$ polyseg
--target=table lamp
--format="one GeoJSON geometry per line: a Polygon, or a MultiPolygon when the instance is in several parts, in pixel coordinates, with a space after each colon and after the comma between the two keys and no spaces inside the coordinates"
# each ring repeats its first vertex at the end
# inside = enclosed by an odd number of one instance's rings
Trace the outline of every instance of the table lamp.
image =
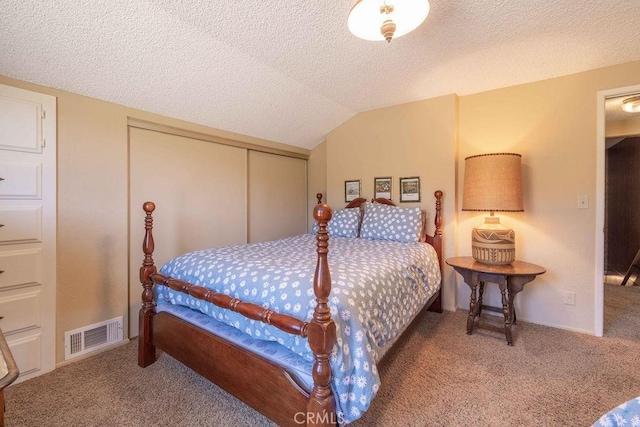
{"type": "Polygon", "coordinates": [[[521,155],[510,153],[492,153],[472,156],[465,158],[465,168],[462,207],[463,211],[489,211],[491,216],[485,217],[485,223],[472,230],[472,255],[475,260],[482,263],[496,265],[504,265],[509,264],[515,260],[515,234],[513,230],[502,225],[498,216],[494,216],[494,212],[523,212],[521,165],[521,155]]]}

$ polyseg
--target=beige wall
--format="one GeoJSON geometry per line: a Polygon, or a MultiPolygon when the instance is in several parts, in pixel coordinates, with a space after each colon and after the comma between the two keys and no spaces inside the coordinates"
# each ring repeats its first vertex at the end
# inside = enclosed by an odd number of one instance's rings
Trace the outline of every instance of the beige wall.
{"type": "MultiPolygon", "coordinates": [[[[362,179],[364,197],[372,197],[374,176],[394,176],[394,197],[397,201],[398,177],[418,175],[422,177],[422,206],[433,213],[433,191],[444,190],[445,256],[468,254],[470,230],[483,216],[459,211],[464,157],[477,153],[510,150],[523,154],[525,213],[501,215],[517,232],[517,258],[544,265],[549,271],[527,287],[518,299],[519,319],[588,332],[593,332],[594,300],[596,124],[596,92],[640,83],[640,61],[554,79],[457,98],[453,95],[361,113],[328,134],[326,145],[313,150],[309,165],[309,199],[323,188],[323,174],[330,205],[344,206],[344,179],[362,179]],[[563,305],[559,297],[562,290],[577,291],[577,306],[563,305]],[[577,195],[589,195],[590,210],[576,210],[577,195]],[[326,155],[326,169],[321,165],[326,155]]],[[[310,151],[188,123],[121,106],[0,76],[0,83],[58,96],[58,210],[57,361],[63,360],[63,332],[127,313],[127,223],[127,116],[233,139],[306,154],[310,151]]],[[[467,287],[446,267],[444,300],[446,309],[467,305],[467,287]],[[455,279],[460,293],[456,298],[455,279]]]]}
{"type": "MultiPolygon", "coordinates": [[[[524,213],[500,214],[502,222],[516,229],[516,258],[545,266],[548,272],[525,287],[517,300],[518,319],[591,333],[594,327],[596,212],[596,156],[597,92],[640,83],[640,61],[578,74],[461,97],[459,101],[459,145],[457,185],[459,204],[461,199],[464,158],[474,154],[505,151],[519,153],[523,155],[524,213]],[[565,305],[560,297],[563,291],[576,291],[576,306],[565,305]],[[576,209],[579,195],[589,196],[589,210],[576,209]]],[[[472,212],[458,212],[458,246],[460,255],[470,253],[470,229],[483,221],[483,216],[472,212]]],[[[458,279],[458,305],[464,307],[468,304],[469,289],[458,279]]],[[[497,291],[491,286],[489,302],[496,305],[497,291]]]]}
{"type": "Polygon", "coordinates": [[[636,117],[636,118],[624,120],[607,121],[605,135],[608,139],[610,137],[631,136],[640,135],[640,117],[636,117]]]}
{"type": "Polygon", "coordinates": [[[327,145],[325,141],[311,149],[311,153],[308,160],[308,218],[308,231],[311,231],[314,221],[313,214],[313,210],[317,202],[317,193],[321,193],[326,197],[322,200],[326,202],[327,180],[326,168],[327,164],[326,149],[327,145]]]}
{"type": "Polygon", "coordinates": [[[56,350],[58,363],[64,359],[64,332],[121,315],[127,318],[128,296],[128,183],[127,118],[131,117],[249,143],[305,154],[310,154],[307,150],[193,124],[74,94],[0,76],[0,84],[12,86],[57,96],[58,126],[58,186],[57,301],[56,350]]]}
{"type": "MultiPolygon", "coordinates": [[[[327,139],[327,166],[326,170],[328,203],[334,207],[344,207],[344,180],[362,179],[362,196],[370,199],[374,196],[373,187],[374,177],[393,176],[392,200],[399,202],[399,177],[421,176],[421,201],[418,205],[428,211],[429,230],[432,234],[435,205],[434,192],[441,189],[444,193],[443,208],[445,257],[454,255],[455,240],[455,193],[456,124],[457,98],[454,94],[442,97],[360,113],[328,134],[327,139]]],[[[443,299],[445,308],[451,310],[455,309],[455,290],[450,269],[446,268],[445,274],[443,299]]],[[[417,203],[406,203],[405,206],[417,206],[417,203]]]]}
{"type": "MultiPolygon", "coordinates": [[[[344,179],[362,179],[364,197],[373,197],[373,176],[393,175],[394,197],[397,201],[398,176],[422,175],[422,206],[433,211],[430,195],[436,187],[444,190],[445,256],[470,254],[470,233],[474,225],[484,222],[482,214],[460,211],[465,157],[482,153],[510,151],[523,154],[524,213],[500,214],[502,222],[516,229],[517,258],[547,267],[547,273],[528,285],[516,301],[518,316],[522,320],[590,333],[595,332],[595,260],[596,146],[597,92],[640,83],[640,61],[457,98],[453,95],[360,113],[330,133],[327,138],[327,189],[330,205],[344,205],[344,179]],[[561,296],[563,291],[576,291],[576,306],[564,305],[561,296]],[[589,196],[590,209],[577,210],[577,198],[583,195],[589,196]]],[[[469,288],[445,265],[444,275],[445,309],[468,308],[469,288]]],[[[499,306],[499,292],[490,285],[485,301],[499,306]]]]}

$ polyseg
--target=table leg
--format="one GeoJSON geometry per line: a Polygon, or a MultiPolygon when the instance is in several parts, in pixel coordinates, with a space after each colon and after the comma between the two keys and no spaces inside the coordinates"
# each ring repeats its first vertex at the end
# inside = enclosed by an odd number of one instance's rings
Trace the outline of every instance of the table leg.
{"type": "Polygon", "coordinates": [[[511,327],[511,317],[510,310],[509,301],[506,294],[507,291],[506,286],[500,286],[500,290],[502,295],[502,301],[504,321],[505,334],[508,344],[512,346],[513,344],[512,334],[511,327]]]}
{"type": "Polygon", "coordinates": [[[521,276],[507,276],[507,286],[509,298],[509,307],[511,316],[512,324],[515,325],[517,324],[517,319],[514,301],[516,295],[523,290],[525,284],[530,282],[535,279],[536,275],[525,275],[521,276]]]}
{"type": "Polygon", "coordinates": [[[512,326],[517,324],[517,320],[515,308],[514,303],[515,293],[514,293],[510,291],[508,293],[509,304],[509,308],[511,319],[510,318],[512,326]]]}
{"type": "Polygon", "coordinates": [[[471,335],[473,331],[474,320],[476,316],[476,307],[477,309],[476,300],[476,290],[478,285],[476,281],[472,284],[470,284],[471,290],[470,305],[469,312],[469,316],[467,320],[467,335],[471,335]]]}
{"type": "Polygon", "coordinates": [[[483,295],[485,283],[484,281],[480,281],[479,284],[479,293],[477,305],[478,305],[478,311],[477,316],[480,316],[482,311],[483,299],[483,295]]]}

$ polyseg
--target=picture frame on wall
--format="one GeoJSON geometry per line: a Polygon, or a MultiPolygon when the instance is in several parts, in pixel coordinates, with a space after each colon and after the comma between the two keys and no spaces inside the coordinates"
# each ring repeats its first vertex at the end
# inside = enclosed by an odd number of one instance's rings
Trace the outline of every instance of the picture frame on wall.
{"type": "Polygon", "coordinates": [[[361,180],[346,180],[345,183],[345,202],[349,202],[354,200],[360,197],[361,191],[361,180]]]}
{"type": "Polygon", "coordinates": [[[400,178],[399,184],[400,190],[400,202],[420,202],[420,177],[407,177],[405,178],[400,178]]]}
{"type": "Polygon", "coordinates": [[[374,180],[374,198],[385,198],[391,200],[392,198],[392,177],[375,177],[374,180]]]}

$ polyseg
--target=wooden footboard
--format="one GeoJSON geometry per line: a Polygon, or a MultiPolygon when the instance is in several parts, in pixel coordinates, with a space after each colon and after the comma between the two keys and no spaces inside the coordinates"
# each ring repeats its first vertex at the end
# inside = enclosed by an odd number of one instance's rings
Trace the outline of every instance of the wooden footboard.
{"type": "Polygon", "coordinates": [[[220,293],[157,273],[153,258],[154,243],[153,236],[153,213],[155,206],[151,201],[142,205],[145,212],[145,237],[143,243],[144,261],[139,273],[143,288],[140,318],[138,365],[145,368],[156,360],[156,346],[179,360],[281,425],[294,425],[327,426],[336,424],[335,399],[330,388],[331,369],[329,363],[329,357],[336,341],[336,328],[329,309],[328,300],[331,290],[331,279],[327,260],[328,242],[327,224],[332,215],[332,209],[328,205],[320,204],[315,207],[314,216],[319,226],[317,237],[317,262],[314,278],[314,290],[316,301],[313,319],[308,323],[220,293]],[[283,331],[307,338],[315,359],[312,375],[314,384],[310,394],[306,393],[290,376],[285,370],[269,361],[166,313],[156,313],[152,290],[154,284],[161,284],[255,320],[271,325],[283,331]]]}
{"type": "Polygon", "coordinates": [[[295,419],[306,420],[306,410],[309,399],[309,393],[300,387],[287,371],[268,360],[193,325],[166,312],[159,312],[153,318],[153,330],[152,339],[154,344],[165,352],[258,411],[281,426],[295,426],[295,419]]]}

